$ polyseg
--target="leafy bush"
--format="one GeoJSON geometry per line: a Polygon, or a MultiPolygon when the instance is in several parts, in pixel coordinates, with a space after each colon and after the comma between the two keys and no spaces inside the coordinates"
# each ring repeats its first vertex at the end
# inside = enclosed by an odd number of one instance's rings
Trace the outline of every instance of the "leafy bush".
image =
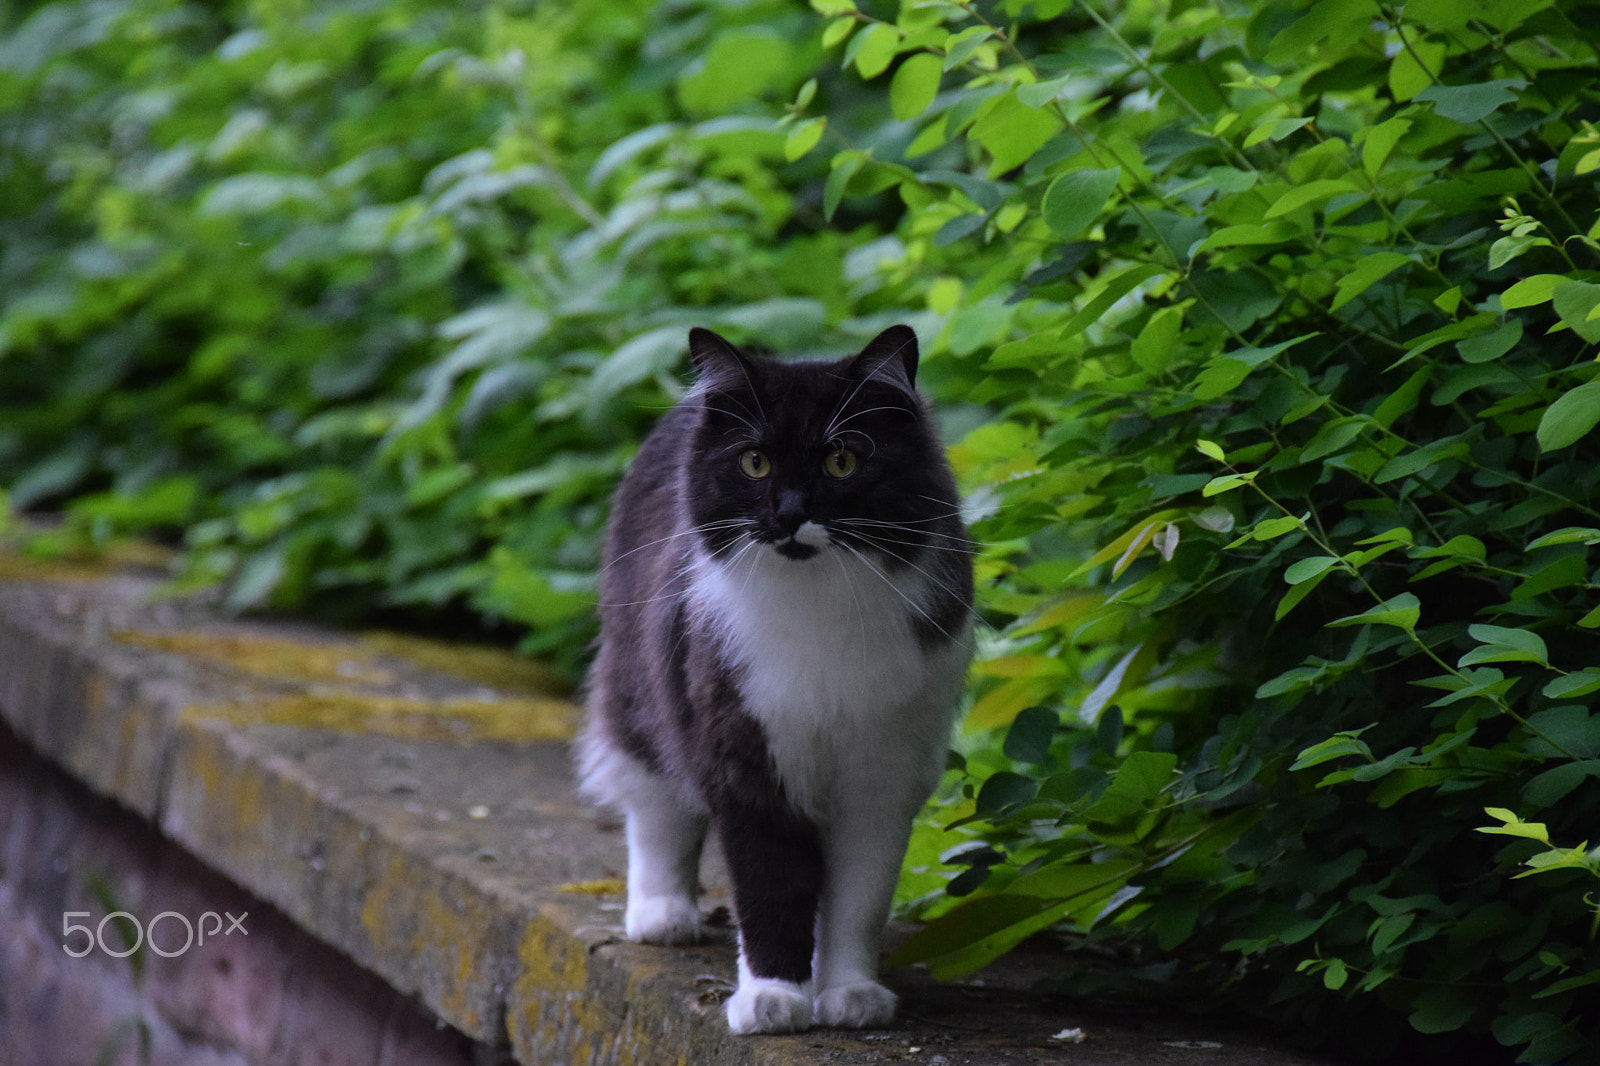
{"type": "Polygon", "coordinates": [[[677,386],[669,377],[689,325],[704,321],[770,344],[813,343],[839,312],[839,235],[774,242],[796,204],[770,171],[784,144],[771,122],[717,114],[729,72],[756,57],[764,83],[790,94],[821,53],[795,30],[812,16],[776,3],[721,7],[596,0],[565,4],[234,4],[222,10],[173,0],[41,4],[11,29],[0,62],[0,118],[8,198],[0,257],[0,472],[18,509],[69,502],[68,542],[98,542],[132,529],[183,531],[189,581],[227,576],[232,607],[317,607],[354,616],[378,608],[457,608],[528,633],[524,645],[576,667],[591,629],[592,572],[605,498],[633,445],[677,386]]]}
{"type": "Polygon", "coordinates": [[[1047,928],[1086,933],[1058,980],[1069,991],[1206,991],[1380,1056],[1515,1047],[1529,1063],[1594,1059],[1598,856],[1586,848],[1600,816],[1596,577],[1600,308],[1595,5],[1571,0],[1159,4],[1053,0],[787,4],[578,0],[572,4],[194,5],[171,0],[46,3],[14,17],[0,54],[0,477],[18,508],[66,505],[73,539],[152,529],[182,533],[189,580],[227,576],[233,606],[449,609],[524,633],[527,648],[580,663],[605,494],[655,410],[675,397],[684,329],[701,322],[796,355],[839,350],[897,319],[915,322],[927,345],[922,381],[943,404],[979,538],[984,633],[961,771],[917,835],[903,893],[933,923],[901,953],[955,976],[1047,928]],[[1097,964],[1105,945],[1134,957],[1135,969],[1097,964]]]}
{"type": "Polygon", "coordinates": [[[971,894],[900,952],[949,976],[970,970],[1033,932],[1067,920],[1100,943],[1132,944],[1151,968],[1118,978],[1091,964],[1067,970],[1061,986],[1085,992],[1140,979],[1227,990],[1295,1021],[1358,1018],[1363,1051],[1389,1057],[1412,1031],[1523,1047],[1526,1062],[1594,1055],[1598,852],[1583,851],[1600,814],[1596,579],[1600,318],[1595,57],[1582,5],[1448,4],[1187,5],[1183,8],[1001,3],[1008,25],[964,4],[907,7],[894,25],[851,14],[847,59],[867,75],[885,47],[903,54],[889,86],[890,106],[907,115],[932,102],[906,155],[965,170],[918,173],[845,152],[833,159],[851,183],[897,181],[908,204],[906,270],[928,277],[961,393],[1002,409],[954,450],[984,518],[986,607],[1004,623],[987,646],[970,725],[1004,737],[968,752],[970,812],[984,844],[958,851],[954,894],[971,894]]]}

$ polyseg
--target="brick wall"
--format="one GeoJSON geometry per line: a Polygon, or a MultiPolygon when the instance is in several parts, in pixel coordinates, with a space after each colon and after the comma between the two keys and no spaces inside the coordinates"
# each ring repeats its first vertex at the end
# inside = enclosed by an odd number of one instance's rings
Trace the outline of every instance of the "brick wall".
{"type": "Polygon", "coordinates": [[[437,1022],[428,1011],[194,859],[138,818],[65,776],[0,724],[0,1066],[78,1066],[149,1063],[153,1066],[243,1066],[251,1064],[342,1066],[481,1066],[510,1060],[437,1022]],[[126,957],[112,957],[97,944],[80,958],[67,954],[90,946],[89,932],[63,934],[64,914],[82,911],[66,921],[98,930],[106,948],[122,953],[133,930],[121,919],[101,920],[114,910],[126,911],[144,925],[168,911],[206,928],[203,945],[197,930],[191,943],[183,921],[168,915],[156,922],[154,938],[126,957]]]}

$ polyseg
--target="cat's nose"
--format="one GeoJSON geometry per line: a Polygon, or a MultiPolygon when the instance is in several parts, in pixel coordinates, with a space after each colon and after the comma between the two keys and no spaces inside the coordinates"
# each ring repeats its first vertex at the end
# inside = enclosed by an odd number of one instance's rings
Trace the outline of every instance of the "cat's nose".
{"type": "Polygon", "coordinates": [[[775,515],[777,523],[786,534],[793,536],[807,517],[804,492],[793,489],[778,490],[776,498],[775,515]]]}

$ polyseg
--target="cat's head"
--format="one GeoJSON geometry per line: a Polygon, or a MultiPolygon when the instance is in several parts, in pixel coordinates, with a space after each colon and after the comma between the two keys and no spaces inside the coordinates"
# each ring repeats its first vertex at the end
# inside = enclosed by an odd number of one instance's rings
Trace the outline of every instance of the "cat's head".
{"type": "Polygon", "coordinates": [[[932,544],[960,535],[954,486],[928,410],[914,388],[919,356],[916,335],[900,324],[886,329],[857,354],[837,361],[780,361],[745,353],[708,329],[691,330],[689,348],[700,377],[684,403],[699,412],[690,443],[687,474],[689,515],[704,544],[717,558],[730,559],[745,551],[772,551],[799,563],[829,551],[850,551],[909,561],[932,544]]]}

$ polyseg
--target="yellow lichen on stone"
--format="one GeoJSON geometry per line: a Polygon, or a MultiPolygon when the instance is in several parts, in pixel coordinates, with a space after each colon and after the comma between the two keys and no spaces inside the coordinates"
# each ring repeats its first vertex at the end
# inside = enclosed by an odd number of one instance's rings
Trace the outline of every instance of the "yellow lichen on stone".
{"type": "Polygon", "coordinates": [[[192,706],[183,710],[185,720],[220,719],[243,726],[264,725],[383,735],[409,740],[470,742],[491,740],[521,742],[567,740],[574,734],[579,716],[578,708],[564,701],[533,697],[511,697],[486,701],[464,699],[426,700],[342,692],[305,694],[274,698],[254,703],[192,706]]]}
{"type": "Polygon", "coordinates": [[[626,885],[622,880],[613,878],[601,880],[570,882],[557,886],[557,891],[568,894],[589,895],[615,895],[626,894],[626,885]]]}
{"type": "Polygon", "coordinates": [[[378,654],[404,659],[426,669],[507,692],[525,695],[566,696],[572,688],[543,665],[506,649],[476,644],[449,642],[389,631],[371,631],[360,635],[359,640],[364,647],[378,654]]]}
{"type": "Polygon", "coordinates": [[[59,559],[51,560],[37,559],[9,552],[0,552],[0,580],[59,582],[83,582],[101,580],[111,575],[114,568],[103,559],[59,559]]]}
{"type": "MultiPolygon", "coordinates": [[[[25,548],[28,535],[24,533],[20,538],[8,539],[0,538],[0,580],[71,582],[102,580],[127,567],[167,569],[175,553],[170,549],[146,542],[133,540],[116,542],[102,551],[77,550],[49,557],[27,554],[25,548]]],[[[0,512],[0,526],[5,516],[0,512]]]]}
{"type": "Polygon", "coordinates": [[[119,642],[206,661],[256,676],[300,681],[352,682],[379,685],[392,681],[391,674],[373,663],[373,653],[358,644],[312,643],[237,633],[213,633],[197,631],[162,633],[122,630],[111,635],[119,642]]]}
{"type": "Polygon", "coordinates": [[[473,1005],[472,985],[480,970],[476,949],[492,921],[477,897],[466,895],[456,897],[453,904],[444,898],[437,884],[427,882],[426,872],[422,876],[404,856],[397,854],[390,859],[387,869],[367,894],[361,913],[363,927],[379,953],[390,958],[422,960],[435,982],[433,1005],[440,1015],[470,1033],[480,1032],[482,1018],[473,1005]]]}

